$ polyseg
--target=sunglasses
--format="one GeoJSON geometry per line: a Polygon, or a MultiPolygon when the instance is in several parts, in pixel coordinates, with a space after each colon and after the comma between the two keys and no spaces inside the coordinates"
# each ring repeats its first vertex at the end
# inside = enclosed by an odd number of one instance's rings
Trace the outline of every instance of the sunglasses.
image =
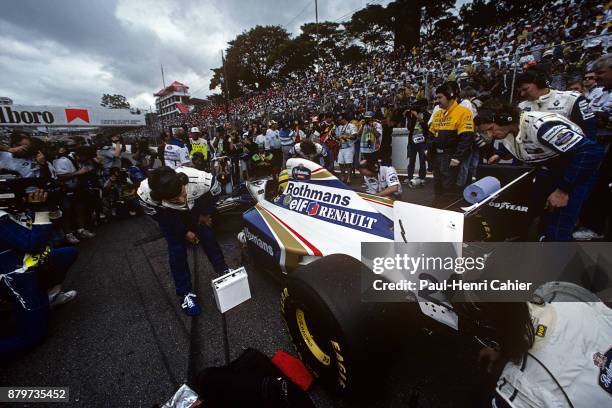
{"type": "Polygon", "coordinates": [[[586,76],[582,79],[587,80],[595,80],[595,76],[586,76]]]}

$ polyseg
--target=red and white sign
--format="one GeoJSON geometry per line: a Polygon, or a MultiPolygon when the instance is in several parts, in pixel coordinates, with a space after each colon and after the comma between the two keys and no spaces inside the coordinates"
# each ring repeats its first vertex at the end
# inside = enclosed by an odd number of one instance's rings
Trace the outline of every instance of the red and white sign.
{"type": "Polygon", "coordinates": [[[25,126],[40,127],[61,127],[84,126],[107,127],[136,127],[145,126],[145,115],[139,111],[135,112],[129,109],[111,109],[100,107],[70,107],[48,106],[6,105],[0,105],[0,126],[19,127],[25,126]]]}

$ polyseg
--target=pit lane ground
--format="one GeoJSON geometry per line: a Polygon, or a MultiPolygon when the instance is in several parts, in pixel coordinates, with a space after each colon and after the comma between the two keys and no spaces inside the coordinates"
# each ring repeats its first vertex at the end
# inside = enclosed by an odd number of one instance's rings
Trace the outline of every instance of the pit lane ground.
{"type": "MultiPolygon", "coordinates": [[[[202,368],[225,364],[224,341],[228,343],[231,360],[235,358],[247,347],[253,347],[271,356],[280,348],[295,354],[279,312],[279,283],[267,275],[253,270],[246,259],[241,259],[241,251],[235,236],[241,226],[239,216],[219,221],[218,236],[230,266],[246,265],[253,299],[226,313],[227,335],[225,340],[222,319],[215,306],[210,281],[216,276],[201,249],[189,252],[190,268],[199,272],[194,275],[195,287],[204,311],[198,318],[187,318],[180,310],[168,269],[166,245],[155,223],[145,215],[100,226],[95,239],[81,242],[79,258],[67,277],[65,288],[79,291],[78,299],[52,312],[48,340],[12,363],[0,368],[0,386],[61,386],[70,388],[70,403],[55,406],[88,407],[148,407],[165,401],[184,383],[202,368]]],[[[309,393],[317,407],[473,407],[482,395],[481,379],[473,366],[473,355],[460,348],[439,344],[427,347],[440,352],[424,353],[415,345],[395,356],[388,364],[388,373],[372,372],[372,389],[366,393],[371,397],[358,402],[341,400],[315,384],[309,393]]],[[[403,200],[424,204],[432,200],[431,178],[429,186],[415,190],[404,188],[403,200]]],[[[15,406],[41,406],[37,404],[20,404],[15,406]]]]}

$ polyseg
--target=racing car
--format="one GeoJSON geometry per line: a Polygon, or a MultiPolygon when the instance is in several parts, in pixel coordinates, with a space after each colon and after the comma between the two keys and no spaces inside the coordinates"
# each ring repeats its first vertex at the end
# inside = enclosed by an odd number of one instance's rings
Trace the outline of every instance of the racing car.
{"type": "MultiPolygon", "coordinates": [[[[394,326],[387,323],[401,318],[403,328],[414,335],[422,331],[456,333],[457,319],[452,309],[442,308],[432,302],[385,303],[363,302],[361,296],[362,242],[438,242],[461,243],[472,233],[470,225],[476,225],[476,240],[491,232],[480,228],[483,224],[475,215],[483,208],[498,210],[495,206],[489,206],[489,199],[456,211],[438,209],[389,199],[352,190],[319,164],[303,159],[294,158],[287,161],[289,180],[282,187],[273,179],[256,180],[246,184],[256,204],[242,215],[245,225],[241,235],[255,269],[266,271],[282,280],[281,312],[299,356],[318,378],[342,393],[351,394],[372,370],[371,363],[379,352],[384,353],[394,326]]],[[[528,170],[497,193],[530,177],[528,170]]]]}

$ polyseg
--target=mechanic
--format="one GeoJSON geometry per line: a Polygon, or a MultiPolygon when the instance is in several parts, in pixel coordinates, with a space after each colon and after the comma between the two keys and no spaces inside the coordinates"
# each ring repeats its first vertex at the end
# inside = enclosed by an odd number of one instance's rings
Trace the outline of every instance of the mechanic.
{"type": "Polygon", "coordinates": [[[458,104],[457,100],[456,85],[451,82],[447,82],[436,88],[436,100],[440,108],[432,115],[430,131],[433,136],[432,153],[434,184],[434,207],[443,208],[455,200],[458,193],[457,178],[461,162],[469,157],[474,139],[474,126],[473,117],[469,109],[458,104]]]}
{"type": "MultiPolygon", "coordinates": [[[[0,361],[11,359],[19,353],[27,350],[40,342],[46,337],[49,309],[73,300],[78,295],[76,291],[61,292],[61,286],[68,270],[77,258],[78,250],[73,247],[50,249],[53,229],[45,203],[47,199],[47,193],[42,188],[26,195],[27,206],[34,210],[32,219],[31,212],[24,209],[0,210],[0,300],[6,300],[13,304],[15,320],[14,330],[10,331],[9,337],[0,338],[0,361]]],[[[3,323],[3,330],[13,325],[3,323]]]]}
{"type": "Polygon", "coordinates": [[[612,395],[612,310],[602,302],[560,302],[546,303],[540,299],[533,302],[501,303],[463,303],[455,305],[459,316],[459,333],[476,341],[480,349],[478,359],[487,371],[499,375],[496,388],[488,406],[498,408],[565,407],[609,407],[612,395]]]}
{"type": "Polygon", "coordinates": [[[175,169],[180,166],[188,165],[191,163],[189,155],[189,150],[183,140],[185,133],[184,129],[180,128],[172,128],[173,136],[165,145],[164,150],[164,162],[165,166],[175,169]]]}
{"type": "MultiPolygon", "coordinates": [[[[579,127],[561,115],[547,112],[521,112],[513,106],[494,101],[487,101],[477,119],[479,131],[502,142],[501,155],[508,156],[507,152],[524,163],[537,165],[536,181],[534,187],[534,205],[529,206],[541,216],[543,228],[543,239],[549,241],[570,241],[581,207],[591,188],[597,173],[597,168],[603,156],[603,147],[585,136],[579,127]]],[[[500,154],[495,154],[489,160],[489,164],[500,160],[500,154]]]]}
{"type": "Polygon", "coordinates": [[[141,205],[146,213],[156,220],[167,242],[170,268],[175,284],[176,293],[179,297],[182,310],[189,316],[196,316],[202,311],[193,292],[187,258],[186,241],[193,244],[200,243],[215,271],[221,275],[228,270],[222,251],[211,227],[214,204],[221,193],[220,185],[211,174],[188,167],[180,167],[176,171],[166,166],[150,171],[148,179],[142,182],[138,190],[141,205]]]}
{"type": "Polygon", "coordinates": [[[373,159],[368,159],[360,161],[359,171],[364,177],[367,190],[366,191],[367,193],[384,197],[399,199],[401,196],[402,191],[400,182],[396,171],[394,167],[382,165],[380,161],[373,159]]]}
{"type": "Polygon", "coordinates": [[[550,81],[545,72],[537,68],[531,68],[519,75],[515,81],[522,97],[526,99],[518,105],[521,110],[528,111],[550,112],[560,114],[579,126],[587,137],[594,140],[596,136],[597,123],[589,104],[588,100],[579,92],[567,91],[561,91],[550,89],[550,81]]]}
{"type": "Polygon", "coordinates": [[[327,152],[321,144],[305,139],[300,142],[295,144],[292,148],[290,152],[293,158],[303,158],[312,161],[316,163],[320,163],[320,157],[327,157],[327,152]]]}

